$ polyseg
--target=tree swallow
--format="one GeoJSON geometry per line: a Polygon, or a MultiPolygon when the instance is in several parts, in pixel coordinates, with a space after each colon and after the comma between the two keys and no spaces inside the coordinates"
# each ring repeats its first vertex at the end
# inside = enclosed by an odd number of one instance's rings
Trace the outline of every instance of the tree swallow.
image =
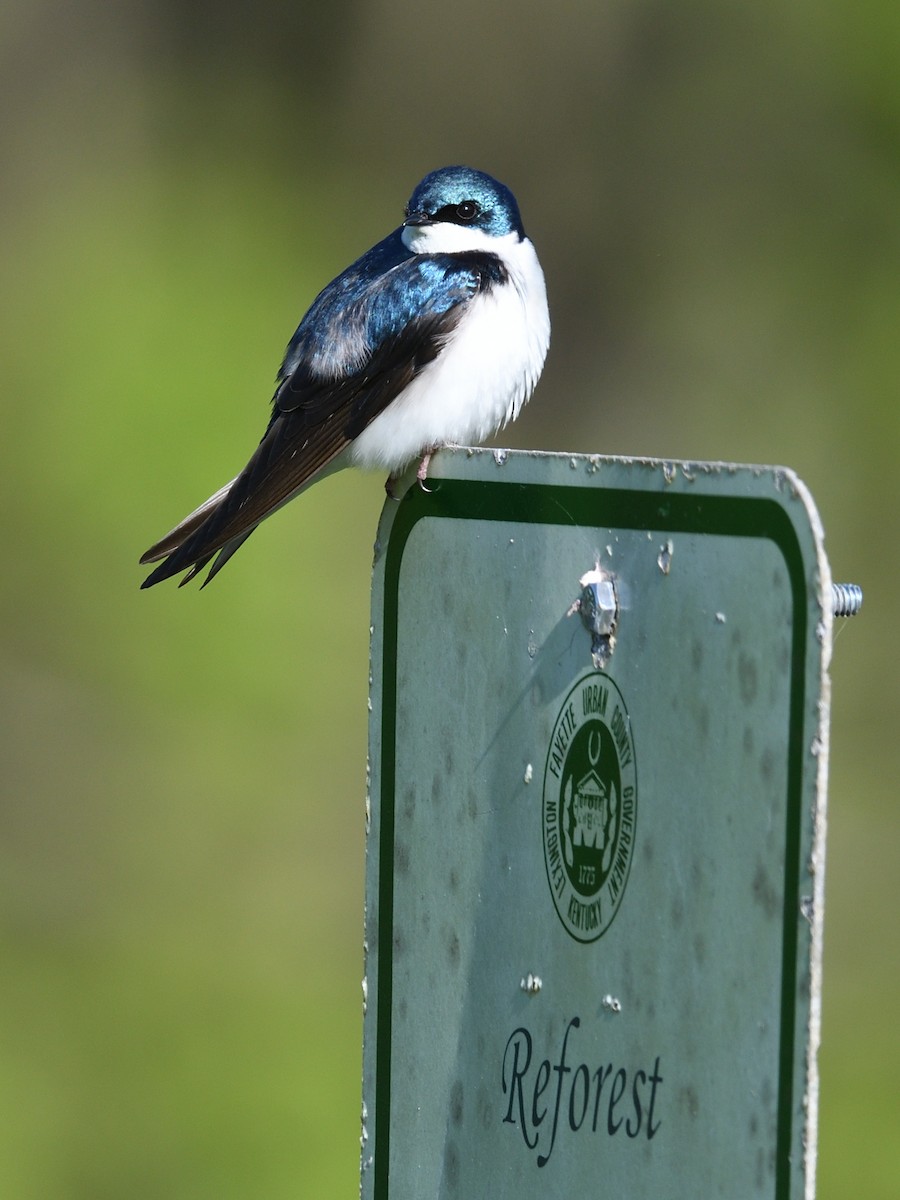
{"type": "Polygon", "coordinates": [[[161,562],[142,584],[146,588],[187,569],[183,585],[214,559],[203,586],[210,581],[261,521],[320,478],[348,465],[389,470],[388,487],[411,464],[420,459],[419,480],[424,481],[431,452],[443,445],[479,443],[517,416],[538,382],[549,344],[550,328],[544,278],[534,247],[525,234],[516,200],[508,188],[483,172],[455,165],[429,173],[413,191],[402,225],[351,265],[317,296],[289,343],[277,379],[271,417],[261,442],[244,470],[147,551],[140,562],[161,562]]]}

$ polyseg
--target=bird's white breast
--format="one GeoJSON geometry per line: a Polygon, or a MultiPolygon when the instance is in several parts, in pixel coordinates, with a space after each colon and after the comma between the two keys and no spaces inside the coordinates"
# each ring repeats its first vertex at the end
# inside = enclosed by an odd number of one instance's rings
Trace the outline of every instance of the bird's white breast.
{"type": "Polygon", "coordinates": [[[446,347],[386,409],[348,447],[348,461],[363,468],[385,468],[395,473],[430,449],[440,445],[480,443],[514,417],[529,398],[540,375],[549,345],[550,328],[544,277],[532,243],[513,234],[506,237],[491,237],[452,224],[405,229],[403,239],[416,252],[483,250],[499,255],[509,275],[508,281],[474,297],[446,347]]]}

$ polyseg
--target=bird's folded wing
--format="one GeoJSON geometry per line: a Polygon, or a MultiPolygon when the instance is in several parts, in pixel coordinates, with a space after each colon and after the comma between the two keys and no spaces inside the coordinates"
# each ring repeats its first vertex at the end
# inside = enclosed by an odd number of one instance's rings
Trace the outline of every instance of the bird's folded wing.
{"type": "MultiPolygon", "coordinates": [[[[352,368],[322,377],[310,332],[304,328],[316,312],[315,304],[295,335],[290,373],[283,372],[274,398],[272,418],[259,446],[241,474],[141,556],[143,564],[171,556],[159,579],[205,559],[234,538],[247,533],[318,474],[395,399],[427,364],[435,359],[450,339],[468,303],[480,291],[498,281],[498,260],[491,254],[471,253],[419,256],[405,261],[365,287],[351,302],[358,316],[357,336],[352,344],[352,368]]],[[[326,299],[339,280],[319,298],[326,299]]]]}

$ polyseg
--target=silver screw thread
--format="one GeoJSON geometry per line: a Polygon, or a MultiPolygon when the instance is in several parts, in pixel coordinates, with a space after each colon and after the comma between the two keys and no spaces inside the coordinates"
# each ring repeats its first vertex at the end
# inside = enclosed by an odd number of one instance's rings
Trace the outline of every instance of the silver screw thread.
{"type": "Polygon", "coordinates": [[[863,596],[861,587],[855,584],[843,583],[832,583],[833,613],[835,617],[851,617],[857,615],[861,608],[863,596]]]}

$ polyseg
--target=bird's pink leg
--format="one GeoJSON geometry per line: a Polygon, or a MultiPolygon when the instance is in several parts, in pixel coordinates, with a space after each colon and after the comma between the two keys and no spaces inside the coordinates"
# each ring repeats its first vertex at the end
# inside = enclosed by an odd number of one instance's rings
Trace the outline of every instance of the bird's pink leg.
{"type": "Polygon", "coordinates": [[[425,483],[430,462],[436,447],[433,447],[426,451],[417,469],[416,477],[419,484],[423,491],[430,492],[431,489],[427,488],[425,483]]]}
{"type": "MultiPolygon", "coordinates": [[[[438,447],[433,445],[423,455],[416,472],[416,478],[421,488],[426,492],[430,492],[425,483],[431,458],[438,447]]],[[[405,472],[389,475],[385,483],[385,491],[388,497],[395,500],[400,499],[396,494],[396,484],[405,472]]]]}

